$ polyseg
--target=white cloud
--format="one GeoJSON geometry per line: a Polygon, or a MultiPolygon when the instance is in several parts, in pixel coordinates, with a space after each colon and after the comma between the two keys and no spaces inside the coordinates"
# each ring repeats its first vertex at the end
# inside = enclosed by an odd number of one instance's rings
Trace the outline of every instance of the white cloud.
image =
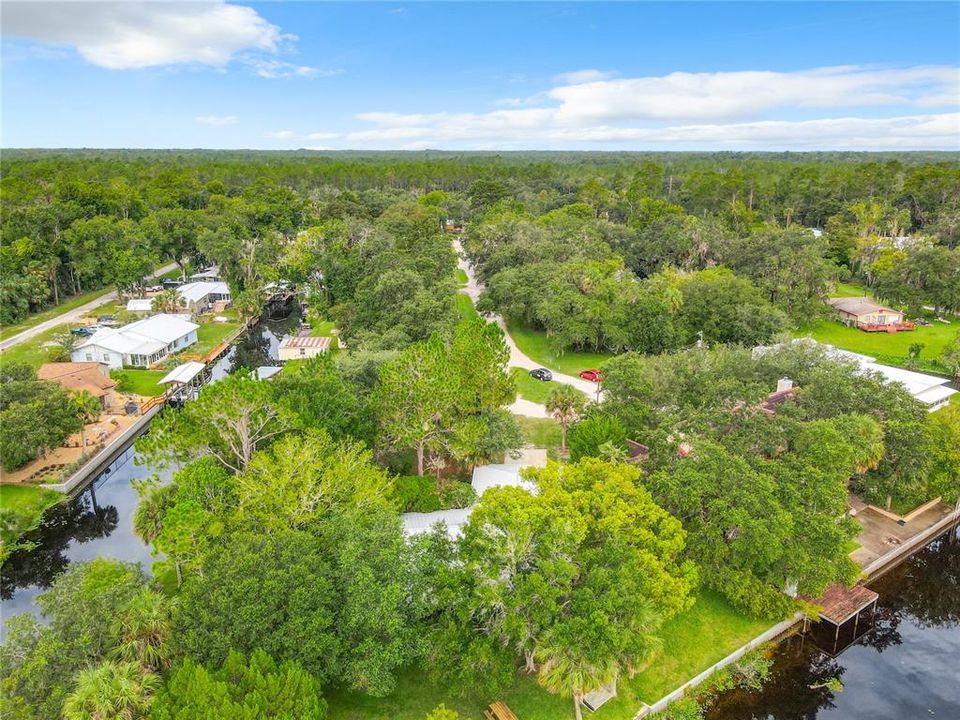
{"type": "Polygon", "coordinates": [[[222,67],[241,51],[277,52],[284,41],[291,39],[251,8],[215,0],[204,2],[23,2],[2,3],[3,35],[30,39],[53,45],[74,47],[84,59],[95,65],[112,69],[132,69],[166,65],[197,64],[222,67]]]}
{"type": "Polygon", "coordinates": [[[334,139],[340,137],[340,133],[332,132],[313,132],[305,135],[305,138],[309,140],[325,140],[334,139]]]}
{"type": "Polygon", "coordinates": [[[215,126],[224,126],[237,124],[239,121],[239,117],[235,116],[202,115],[194,118],[196,123],[215,126]]]}
{"type": "Polygon", "coordinates": [[[566,85],[570,85],[594,82],[605,80],[613,76],[615,73],[593,69],[585,69],[564,73],[554,76],[556,81],[566,85]]]}
{"type": "Polygon", "coordinates": [[[287,140],[295,138],[297,136],[295,132],[291,130],[281,130],[265,133],[266,137],[279,140],[287,140]]]}
{"type": "Polygon", "coordinates": [[[496,103],[509,108],[482,113],[422,113],[364,112],[355,117],[374,126],[347,134],[347,142],[374,147],[425,145],[431,147],[566,147],[601,143],[683,147],[806,148],[960,148],[960,121],[953,111],[918,116],[917,107],[954,111],[960,105],[960,74],[955,67],[938,66],[883,70],[857,67],[825,68],[794,72],[676,73],[661,77],[597,80],[596,70],[574,73],[584,82],[559,86],[525,100],[515,99],[496,103]],[[858,117],[854,107],[867,117],[858,117]]]}
{"type": "Polygon", "coordinates": [[[952,95],[954,106],[960,94],[960,73],[956,67],[937,66],[900,69],[875,69],[855,67],[833,67],[791,72],[754,71],[707,73],[674,73],[664,76],[591,81],[556,87],[547,94],[559,103],[558,121],[570,124],[589,122],[626,120],[695,121],[747,118],[776,109],[791,108],[842,108],[890,105],[911,106],[930,106],[952,95]]]}
{"type": "Polygon", "coordinates": [[[323,69],[315,67],[295,64],[275,59],[253,58],[246,60],[258,76],[269,79],[297,77],[326,77],[340,74],[344,71],[337,69],[323,69]]]}

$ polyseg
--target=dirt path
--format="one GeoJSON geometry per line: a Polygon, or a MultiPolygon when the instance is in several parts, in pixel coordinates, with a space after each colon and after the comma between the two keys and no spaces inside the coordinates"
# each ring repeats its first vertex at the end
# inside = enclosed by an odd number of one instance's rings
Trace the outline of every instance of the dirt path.
{"type": "MultiPolygon", "coordinates": [[[[113,290],[91,301],[59,315],[49,320],[40,323],[0,342],[0,351],[30,339],[60,324],[75,322],[91,311],[116,299],[117,293],[113,290]]],[[[149,278],[153,278],[166,273],[176,268],[176,264],[172,263],[155,271],[149,278]]]]}
{"type": "MultiPolygon", "coordinates": [[[[509,332],[505,322],[498,314],[486,314],[487,318],[496,322],[504,332],[506,343],[510,350],[509,366],[528,370],[544,367],[520,351],[509,332]]],[[[458,260],[458,265],[465,273],[468,279],[466,287],[461,288],[460,292],[467,295],[476,304],[484,287],[477,279],[472,264],[466,257],[459,239],[454,239],[453,244],[458,260]]],[[[582,391],[591,399],[597,399],[597,388],[596,384],[552,370],[553,381],[569,385],[582,391]]],[[[508,408],[515,414],[524,416],[545,418],[549,416],[544,406],[533,402],[519,398],[508,408]]]]}

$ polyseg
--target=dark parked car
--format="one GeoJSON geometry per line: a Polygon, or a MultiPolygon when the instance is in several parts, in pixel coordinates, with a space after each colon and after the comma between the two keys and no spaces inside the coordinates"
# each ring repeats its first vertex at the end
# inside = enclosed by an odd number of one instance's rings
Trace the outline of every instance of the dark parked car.
{"type": "Polygon", "coordinates": [[[552,374],[550,370],[541,367],[529,371],[529,375],[534,378],[538,380],[546,382],[552,380],[552,374]]]}
{"type": "Polygon", "coordinates": [[[602,379],[601,375],[598,370],[594,369],[588,369],[580,372],[579,377],[587,381],[599,383],[602,379]]]}
{"type": "Polygon", "coordinates": [[[163,279],[161,283],[161,287],[165,290],[169,289],[173,289],[181,286],[182,285],[181,281],[173,279],[163,279]]]}
{"type": "Polygon", "coordinates": [[[100,325],[109,327],[117,324],[116,316],[111,315],[103,315],[97,317],[97,323],[100,325]]]}
{"type": "Polygon", "coordinates": [[[79,337],[88,337],[94,334],[95,330],[89,327],[78,327],[70,329],[70,333],[73,335],[79,337]]]}

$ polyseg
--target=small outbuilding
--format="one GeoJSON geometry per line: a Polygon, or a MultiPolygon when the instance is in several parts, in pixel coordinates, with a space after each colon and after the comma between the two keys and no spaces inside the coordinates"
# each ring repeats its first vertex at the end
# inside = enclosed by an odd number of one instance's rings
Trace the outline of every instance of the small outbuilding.
{"type": "Polygon", "coordinates": [[[330,346],[331,337],[300,336],[286,337],[279,345],[278,354],[279,361],[298,360],[311,358],[328,351],[330,346]]]}
{"type": "Polygon", "coordinates": [[[153,298],[131,298],[126,305],[126,310],[133,313],[140,314],[145,314],[151,312],[153,308],[153,298]]]}

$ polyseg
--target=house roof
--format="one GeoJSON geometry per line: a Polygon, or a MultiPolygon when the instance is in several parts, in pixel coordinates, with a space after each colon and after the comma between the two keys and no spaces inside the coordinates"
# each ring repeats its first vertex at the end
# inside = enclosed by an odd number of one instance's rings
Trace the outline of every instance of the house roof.
{"type": "Polygon", "coordinates": [[[62,363],[45,363],[37,370],[37,379],[55,382],[70,390],[79,391],[84,390],[97,397],[102,397],[116,385],[115,381],[103,374],[98,363],[92,362],[66,362],[62,363]]]}
{"type": "Polygon", "coordinates": [[[159,314],[118,328],[101,328],[84,342],[77,346],[77,350],[92,346],[100,347],[123,354],[134,354],[149,355],[161,350],[174,341],[189,334],[200,327],[196,324],[185,320],[175,315],[159,314]]]}
{"type": "Polygon", "coordinates": [[[880,305],[871,301],[865,297],[842,297],[840,298],[829,298],[826,302],[836,309],[854,316],[860,316],[880,312],[887,312],[901,314],[900,312],[880,305]]]}
{"type": "Polygon", "coordinates": [[[177,291],[180,298],[188,302],[193,302],[201,300],[211,294],[228,295],[231,293],[227,283],[216,281],[201,281],[199,282],[192,282],[178,287],[177,291]]]}
{"type": "Polygon", "coordinates": [[[491,465],[477,466],[474,470],[471,485],[479,498],[488,488],[504,486],[520,487],[535,493],[536,485],[522,478],[520,471],[523,466],[519,464],[489,464],[491,465]]]}
{"type": "Polygon", "coordinates": [[[159,384],[166,384],[170,383],[183,384],[188,383],[204,370],[205,366],[202,362],[189,361],[178,366],[159,381],[159,384]]]}
{"type": "Polygon", "coordinates": [[[279,346],[281,349],[286,348],[318,348],[324,350],[329,348],[331,337],[299,336],[292,336],[284,339],[279,346]]]}

